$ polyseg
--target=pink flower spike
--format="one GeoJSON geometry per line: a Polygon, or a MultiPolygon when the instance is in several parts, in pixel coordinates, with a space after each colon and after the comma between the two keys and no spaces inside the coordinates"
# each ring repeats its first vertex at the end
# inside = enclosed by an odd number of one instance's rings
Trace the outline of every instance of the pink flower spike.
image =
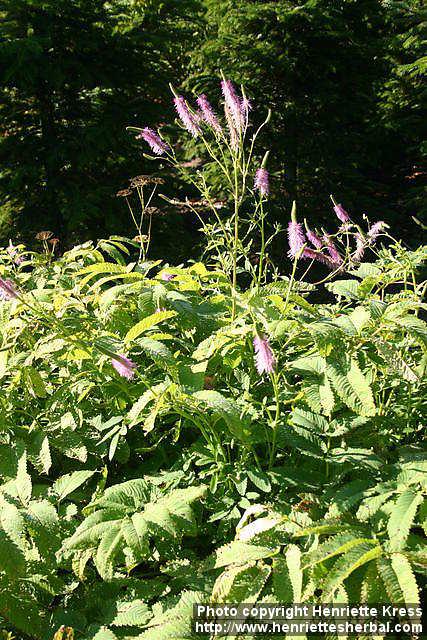
{"type": "Polygon", "coordinates": [[[18,296],[14,284],[11,280],[5,280],[0,277],[0,300],[9,300],[16,299],[18,296]]]}
{"type": "Polygon", "coordinates": [[[253,343],[255,351],[255,366],[260,376],[264,373],[273,373],[276,366],[276,360],[275,358],[267,337],[263,335],[256,335],[253,340],[253,343]]]}
{"type": "Polygon", "coordinates": [[[303,249],[302,257],[306,259],[316,260],[330,267],[331,265],[331,259],[327,256],[326,256],[322,253],[314,250],[310,248],[307,247],[303,249]]]}
{"type": "Polygon", "coordinates": [[[333,208],[335,213],[337,217],[342,223],[347,223],[350,219],[350,218],[348,214],[342,206],[341,204],[335,204],[333,208]]]}
{"type": "Polygon", "coordinates": [[[289,247],[288,256],[291,258],[295,258],[302,248],[305,242],[305,238],[302,226],[301,224],[293,220],[291,220],[288,225],[288,231],[287,229],[289,247]]]}
{"type": "Polygon", "coordinates": [[[243,118],[241,102],[234,87],[233,83],[229,80],[225,79],[221,81],[221,87],[223,95],[225,100],[225,104],[228,108],[233,119],[235,125],[238,131],[240,131],[244,125],[243,118]]]}
{"type": "Polygon", "coordinates": [[[135,375],[136,364],[124,355],[122,354],[118,354],[111,358],[111,363],[114,368],[118,373],[121,376],[129,380],[133,379],[135,375]]]}
{"type": "Polygon", "coordinates": [[[321,249],[323,245],[323,244],[319,237],[307,227],[306,228],[306,234],[307,238],[316,249],[321,249]]]}
{"type": "Polygon", "coordinates": [[[222,130],[221,126],[205,94],[201,94],[197,99],[197,103],[201,111],[202,118],[216,133],[221,134],[222,130]]]}
{"type": "Polygon", "coordinates": [[[224,108],[226,120],[228,128],[230,135],[230,145],[233,150],[236,150],[238,147],[238,133],[230,110],[227,104],[225,104],[224,108]]]}
{"type": "Polygon", "coordinates": [[[343,260],[331,239],[326,235],[325,236],[324,234],[323,239],[326,245],[327,250],[330,256],[332,263],[337,266],[341,264],[343,260]]]}
{"type": "Polygon", "coordinates": [[[257,169],[255,176],[254,188],[258,190],[261,196],[267,196],[269,193],[269,176],[268,171],[263,166],[257,169]]]}
{"type": "Polygon", "coordinates": [[[244,116],[247,118],[250,110],[252,110],[252,105],[250,100],[244,95],[241,102],[241,110],[244,116]]]}
{"type": "Polygon", "coordinates": [[[379,221],[375,223],[374,223],[370,229],[367,234],[370,239],[370,240],[375,241],[378,236],[386,225],[383,221],[379,221]]]}
{"type": "Polygon", "coordinates": [[[152,151],[157,155],[161,155],[168,151],[169,147],[160,137],[155,131],[147,127],[146,126],[136,137],[136,139],[144,139],[149,145],[152,151]]]}
{"type": "Polygon", "coordinates": [[[356,241],[356,249],[352,255],[352,259],[356,262],[360,262],[362,259],[364,255],[365,251],[365,243],[364,239],[360,233],[358,232],[355,237],[356,241]]]}
{"type": "Polygon", "coordinates": [[[183,96],[182,95],[174,97],[174,104],[179,117],[184,126],[189,132],[193,137],[197,137],[201,132],[200,128],[198,124],[196,116],[191,113],[183,96]]]}
{"type": "Polygon", "coordinates": [[[160,276],[162,280],[168,282],[172,280],[176,277],[176,274],[172,274],[167,272],[163,272],[160,276]]]}
{"type": "Polygon", "coordinates": [[[24,261],[23,257],[19,255],[19,251],[17,247],[13,245],[12,241],[10,240],[9,239],[9,244],[6,250],[10,257],[14,262],[16,265],[20,265],[24,261]]]}

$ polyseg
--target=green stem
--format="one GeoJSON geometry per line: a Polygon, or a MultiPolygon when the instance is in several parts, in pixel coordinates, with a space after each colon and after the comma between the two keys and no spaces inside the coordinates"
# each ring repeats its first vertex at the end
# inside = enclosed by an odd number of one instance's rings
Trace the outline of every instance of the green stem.
{"type": "Polygon", "coordinates": [[[273,387],[276,408],[275,409],[275,416],[273,426],[273,432],[272,443],[269,462],[269,469],[271,469],[275,461],[277,444],[277,438],[279,422],[280,414],[280,403],[278,381],[278,377],[277,372],[271,375],[273,387]]]}
{"type": "Polygon", "coordinates": [[[234,228],[233,251],[232,289],[232,321],[234,321],[236,313],[237,273],[238,242],[239,238],[239,200],[238,177],[237,160],[234,159],[234,228]]]}
{"type": "Polygon", "coordinates": [[[288,287],[284,304],[283,315],[287,309],[288,304],[290,295],[295,277],[298,261],[299,255],[297,255],[294,259],[292,272],[288,287]]]}
{"type": "Polygon", "coordinates": [[[262,200],[260,206],[260,218],[261,226],[260,224],[261,240],[261,244],[259,260],[258,281],[258,289],[261,285],[261,281],[263,276],[263,265],[265,250],[265,223],[263,207],[262,200]]]}

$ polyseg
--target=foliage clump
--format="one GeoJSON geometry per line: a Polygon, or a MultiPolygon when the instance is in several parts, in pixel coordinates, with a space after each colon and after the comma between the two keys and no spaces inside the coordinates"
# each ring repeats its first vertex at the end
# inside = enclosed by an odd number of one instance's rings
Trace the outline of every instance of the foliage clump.
{"type": "MultiPolygon", "coordinates": [[[[0,252],[0,620],[5,632],[41,639],[91,640],[191,638],[192,603],[236,601],[418,603],[425,576],[427,462],[421,436],[424,415],[427,327],[421,316],[425,286],[419,276],[426,254],[425,247],[410,251],[390,237],[383,222],[362,226],[334,201],[339,231],[312,229],[298,221],[294,205],[287,231],[293,266],[290,276],[282,276],[269,255],[270,237],[286,242],[281,226],[269,228],[266,212],[269,192],[267,154],[260,160],[255,153],[249,122],[249,100],[224,79],[225,121],[221,121],[203,98],[204,118],[180,96],[175,97],[179,117],[187,131],[204,139],[210,158],[223,172],[229,198],[219,208],[208,183],[209,165],[188,176],[199,187],[211,218],[202,217],[195,202],[185,202],[199,218],[208,240],[204,261],[176,266],[149,258],[148,233],[131,240],[118,236],[79,245],[55,259],[46,233],[39,253],[12,244],[0,252]],[[316,283],[309,273],[313,263],[325,271],[316,283]]],[[[140,133],[180,170],[173,143],[145,127],[140,133]]],[[[134,217],[141,233],[146,220],[148,202],[141,193],[141,218],[134,217]]]]}

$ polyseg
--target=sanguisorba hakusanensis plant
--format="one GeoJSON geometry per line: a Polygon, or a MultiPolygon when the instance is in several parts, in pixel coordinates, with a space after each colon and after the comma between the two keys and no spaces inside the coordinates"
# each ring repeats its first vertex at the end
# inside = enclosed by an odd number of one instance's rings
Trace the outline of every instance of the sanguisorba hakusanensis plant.
{"type": "MultiPolygon", "coordinates": [[[[418,603],[425,567],[427,464],[422,438],[425,409],[427,330],[421,315],[426,284],[417,280],[427,253],[423,247],[411,251],[389,237],[385,223],[377,222],[363,230],[339,203],[331,201],[338,230],[315,228],[311,221],[299,219],[293,205],[286,238],[273,231],[292,261],[291,275],[283,277],[267,256],[270,236],[265,237],[265,211],[270,189],[266,155],[258,161],[254,149],[257,132],[250,136],[248,98],[223,78],[224,115],[221,119],[202,93],[192,109],[180,95],[173,96],[184,131],[201,139],[223,174],[233,208],[219,207],[203,170],[191,176],[214,218],[210,223],[190,201],[219,263],[193,262],[184,267],[147,259],[151,227],[144,227],[158,182],[144,175],[134,179],[143,215],[134,216],[139,235],[134,241],[119,237],[81,244],[55,258],[46,232],[42,232],[43,251],[35,253],[13,243],[0,252],[0,628],[41,640],[80,640],[165,640],[191,637],[192,603],[233,601],[418,603]],[[313,262],[325,265],[323,283],[309,283],[307,276],[313,262]],[[321,291],[323,302],[312,303],[310,294],[321,291]],[[239,281],[238,274],[244,269],[252,276],[239,281]],[[390,241],[388,248],[380,245],[381,235],[390,241]],[[259,260],[250,262],[256,245],[259,260]]],[[[147,127],[139,131],[157,157],[165,157],[181,171],[172,143],[147,127]]]]}
{"type": "MultiPolygon", "coordinates": [[[[200,191],[202,202],[212,213],[212,221],[206,220],[192,201],[187,199],[186,204],[198,218],[206,235],[208,248],[213,251],[224,272],[230,274],[232,297],[232,319],[236,316],[238,268],[249,271],[253,285],[258,287],[270,278],[280,277],[265,252],[281,229],[278,225],[266,238],[265,225],[265,207],[270,191],[270,180],[267,164],[269,152],[265,153],[261,161],[256,149],[256,142],[260,132],[270,120],[271,111],[255,131],[251,125],[250,112],[253,107],[243,88],[238,91],[232,82],[223,76],[221,83],[223,117],[219,117],[205,94],[198,95],[193,106],[171,86],[178,121],[183,130],[203,143],[208,158],[218,167],[228,199],[225,204],[214,194],[208,180],[208,175],[198,163],[195,173],[188,172],[188,162],[184,163],[177,157],[174,144],[164,139],[163,134],[148,127],[142,128],[128,127],[137,133],[136,138],[144,140],[155,155],[150,157],[165,159],[189,180],[200,191]],[[243,206],[245,214],[241,214],[243,206]]],[[[372,247],[380,234],[386,231],[387,225],[380,220],[364,231],[353,221],[343,207],[331,197],[334,211],[341,225],[336,232],[312,231],[304,220],[305,230],[296,217],[296,203],[294,203],[287,231],[289,248],[288,255],[294,261],[293,277],[290,282],[291,289],[298,260],[317,261],[327,266],[334,275],[359,263],[368,247],[372,247]]]]}

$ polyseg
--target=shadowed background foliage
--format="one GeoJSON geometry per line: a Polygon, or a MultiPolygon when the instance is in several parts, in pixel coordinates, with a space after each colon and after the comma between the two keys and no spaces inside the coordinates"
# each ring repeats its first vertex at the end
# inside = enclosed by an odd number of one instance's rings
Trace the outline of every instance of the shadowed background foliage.
{"type": "MultiPolygon", "coordinates": [[[[114,196],[134,175],[157,172],[167,178],[161,190],[170,197],[181,198],[190,193],[189,187],[143,157],[141,144],[126,132],[126,125],[157,126],[174,121],[168,82],[190,94],[203,91],[219,99],[218,76],[221,68],[234,81],[245,84],[252,101],[254,122],[260,121],[270,106],[273,115],[261,141],[262,152],[270,148],[269,168],[272,174],[272,216],[284,223],[289,217],[290,202],[296,197],[301,215],[325,224],[330,216],[329,193],[333,193],[351,212],[389,221],[395,234],[410,242],[417,227],[411,217],[423,218],[423,107],[426,101],[422,78],[427,62],[422,48],[425,11],[420,1],[322,0],[266,2],[254,0],[114,0],[104,3],[93,0],[0,0],[1,35],[0,48],[1,90],[0,121],[0,244],[10,238],[30,242],[37,231],[50,228],[60,239],[60,247],[113,233],[134,234],[125,201],[114,196]]],[[[197,220],[170,205],[157,220],[152,253],[178,260],[197,254],[197,220]]],[[[179,130],[172,132],[183,145],[182,156],[188,160],[197,155],[197,145],[187,143],[179,130]]],[[[222,186],[217,179],[218,197],[222,186]]]]}

